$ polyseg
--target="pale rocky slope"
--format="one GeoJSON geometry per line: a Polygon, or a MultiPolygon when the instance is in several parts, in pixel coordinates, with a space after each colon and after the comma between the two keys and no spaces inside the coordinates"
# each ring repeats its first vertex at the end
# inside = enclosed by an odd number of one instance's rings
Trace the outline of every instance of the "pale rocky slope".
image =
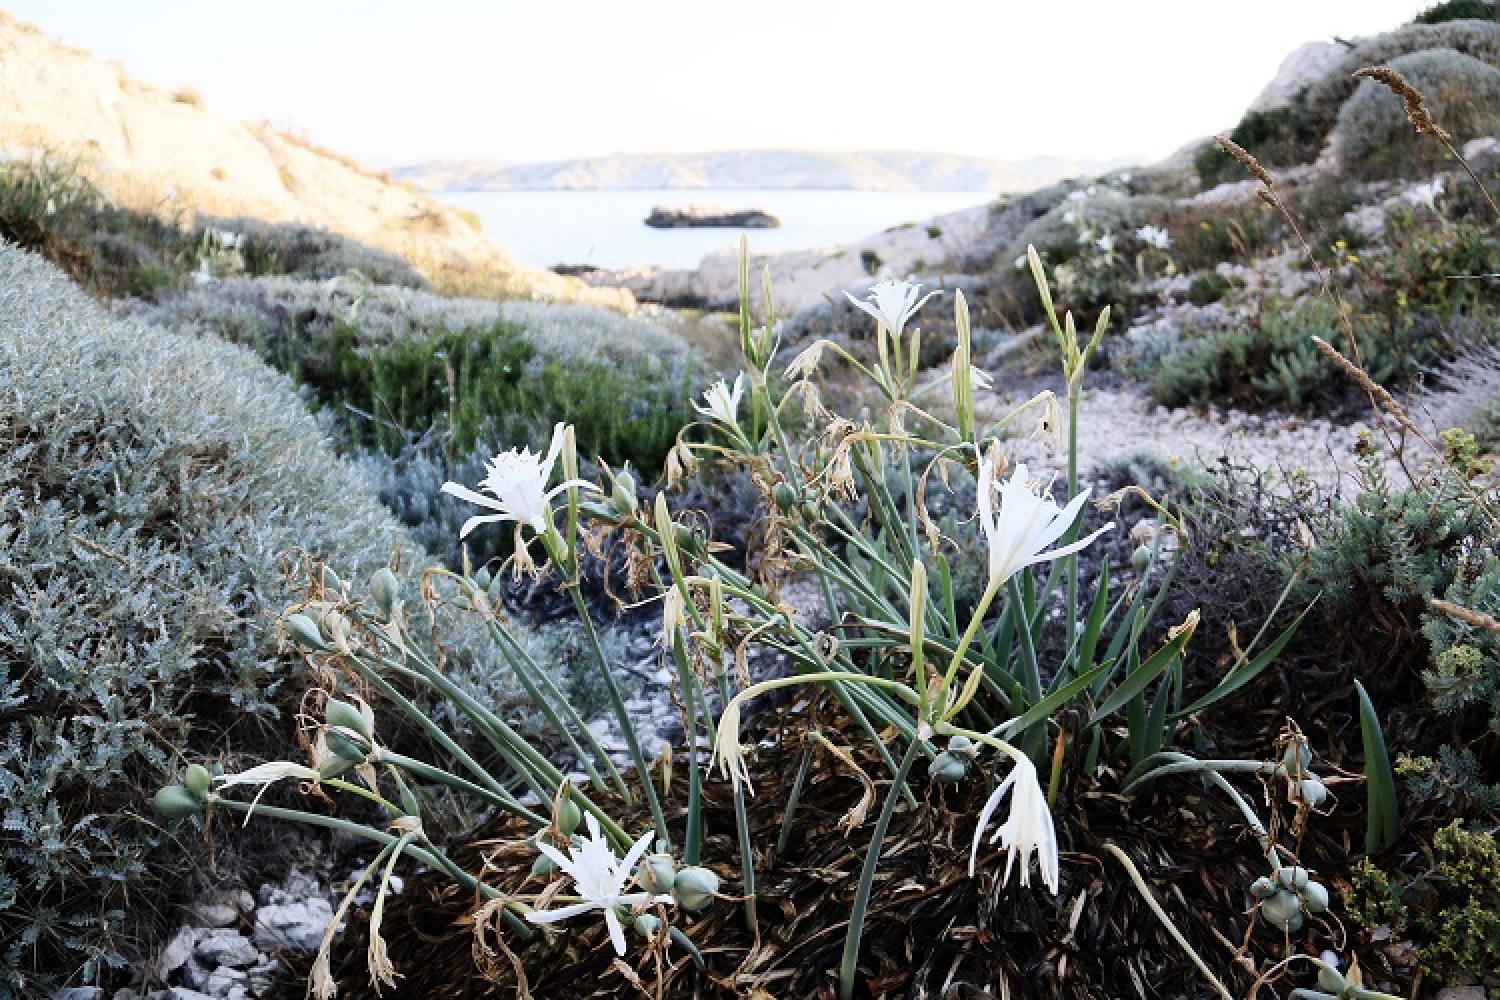
{"type": "Polygon", "coordinates": [[[34,28],[0,12],[0,154],[12,158],[44,154],[76,160],[81,170],[109,196],[131,209],[292,222],[326,229],[403,256],[443,289],[523,298],[590,301],[599,304],[626,305],[629,295],[614,289],[592,289],[577,281],[521,263],[477,231],[460,213],[405,185],[267,125],[239,123],[206,109],[192,93],[172,94],[133,79],[120,67],[51,40],[34,28]]]}

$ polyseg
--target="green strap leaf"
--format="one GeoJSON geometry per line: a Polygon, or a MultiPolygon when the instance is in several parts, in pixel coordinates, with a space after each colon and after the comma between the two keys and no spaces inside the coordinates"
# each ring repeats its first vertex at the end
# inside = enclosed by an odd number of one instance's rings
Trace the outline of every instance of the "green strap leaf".
{"type": "Polygon", "coordinates": [[[1356,679],[1355,686],[1359,699],[1362,742],[1365,760],[1365,773],[1367,789],[1367,817],[1366,852],[1374,852],[1389,846],[1395,841],[1399,831],[1399,821],[1395,780],[1379,719],[1364,687],[1356,679]]]}

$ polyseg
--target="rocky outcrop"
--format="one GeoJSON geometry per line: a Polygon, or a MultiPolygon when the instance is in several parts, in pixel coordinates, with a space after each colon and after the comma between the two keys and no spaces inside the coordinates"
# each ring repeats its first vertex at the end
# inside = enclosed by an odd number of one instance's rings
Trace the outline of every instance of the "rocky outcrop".
{"type": "Polygon", "coordinates": [[[780,219],[768,212],[757,209],[734,209],[703,205],[672,206],[655,206],[644,221],[648,227],[663,229],[688,228],[724,228],[771,229],[780,227],[780,219]]]}
{"type": "MultiPolygon", "coordinates": [[[[752,256],[751,269],[758,283],[761,268],[769,268],[778,316],[788,316],[836,296],[840,290],[864,286],[877,279],[929,272],[975,245],[987,229],[992,207],[979,206],[936,217],[923,223],[900,226],[841,247],[752,256]]],[[[671,304],[729,308],[738,302],[738,257],[731,251],[707,255],[696,269],[678,269],[647,267],[594,271],[580,276],[592,284],[619,286],[629,290],[639,300],[671,304]]],[[[753,308],[759,312],[759,295],[751,295],[753,308]]]]}
{"type": "Polygon", "coordinates": [[[273,222],[291,222],[325,229],[402,256],[444,290],[552,300],[587,299],[601,304],[626,305],[626,297],[521,263],[483,235],[456,210],[384,175],[273,127],[236,122],[205,108],[193,94],[170,93],[137,81],[115,65],[50,40],[39,31],[0,12],[0,155],[11,158],[45,155],[75,163],[92,182],[121,205],[144,212],[169,211],[217,217],[247,217],[273,222]]]}
{"type": "Polygon", "coordinates": [[[1287,106],[1299,92],[1321,78],[1338,64],[1348,50],[1346,46],[1332,41],[1315,41],[1306,44],[1293,51],[1283,60],[1275,76],[1250,105],[1248,110],[1254,112],[1266,112],[1287,106]]]}

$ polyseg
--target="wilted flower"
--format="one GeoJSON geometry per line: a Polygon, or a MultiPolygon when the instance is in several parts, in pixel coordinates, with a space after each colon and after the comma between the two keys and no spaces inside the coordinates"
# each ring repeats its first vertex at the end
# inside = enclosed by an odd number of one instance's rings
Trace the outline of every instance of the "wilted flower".
{"type": "Polygon", "coordinates": [[[1169,248],[1171,244],[1170,234],[1164,229],[1153,225],[1139,227],[1135,232],[1136,237],[1142,242],[1157,249],[1164,250],[1169,248]]]}
{"type": "Polygon", "coordinates": [[[921,285],[903,280],[884,280],[870,288],[868,300],[859,300],[846,290],[845,294],[851,303],[874,318],[891,336],[900,337],[906,324],[925,302],[940,293],[937,289],[924,296],[920,296],[921,285]]]}
{"type": "Polygon", "coordinates": [[[238,785],[257,785],[261,786],[254,798],[244,820],[247,825],[259,802],[273,782],[288,778],[317,782],[321,777],[317,770],[298,763],[285,761],[274,761],[258,765],[238,774],[217,775],[214,780],[221,790],[238,785]]]}
{"type": "Polygon", "coordinates": [[[1112,526],[1107,525],[1087,537],[1051,551],[1043,551],[1063,536],[1073,524],[1088,497],[1087,491],[1080,493],[1061,509],[1049,499],[1035,492],[1028,480],[1028,466],[1019,463],[1009,482],[997,484],[995,480],[995,460],[989,456],[981,458],[978,494],[978,506],[982,530],[988,543],[989,574],[992,584],[1003,582],[1027,566],[1056,559],[1080,551],[1112,526]],[[994,499],[998,491],[1000,502],[998,515],[995,510],[994,499]]]}
{"type": "Polygon", "coordinates": [[[712,765],[716,763],[721,775],[729,777],[737,791],[743,785],[749,794],[754,795],[744,754],[744,748],[739,741],[741,696],[735,696],[725,707],[717,729],[712,765]]]}
{"type": "Polygon", "coordinates": [[[815,373],[820,362],[823,351],[830,342],[825,339],[819,339],[797,355],[785,370],[785,377],[790,380],[804,379],[809,378],[815,373]]]}
{"type": "Polygon", "coordinates": [[[1029,888],[1032,854],[1036,855],[1044,884],[1055,894],[1059,891],[1059,855],[1053,820],[1033,764],[1024,755],[1016,754],[1012,771],[992,793],[981,810],[971,850],[970,877],[974,875],[981,841],[992,816],[1007,793],[1011,796],[1009,816],[992,837],[990,843],[1001,842],[1007,851],[1006,864],[1001,883],[1008,883],[1015,861],[1020,857],[1020,884],[1029,888]]]}
{"type": "Polygon", "coordinates": [[[744,372],[737,375],[732,388],[722,378],[704,391],[704,405],[692,404],[699,414],[727,425],[736,425],[738,408],[744,391],[744,372]]]}
{"type": "Polygon", "coordinates": [[[553,923],[597,910],[602,911],[615,952],[622,957],[627,952],[624,931],[615,908],[654,903],[672,903],[671,894],[653,894],[642,891],[626,893],[625,889],[655,833],[648,831],[637,840],[623,860],[616,857],[613,849],[602,835],[597,818],[592,814],[585,815],[589,836],[570,848],[567,857],[547,843],[537,842],[538,849],[574,881],[577,892],[584,901],[550,910],[533,910],[526,914],[528,921],[537,924],[553,923]]]}
{"type": "Polygon", "coordinates": [[[555,427],[550,446],[545,458],[526,449],[514,449],[497,455],[486,463],[487,474],[478,485],[491,496],[486,496],[458,483],[447,482],[441,487],[443,492],[498,513],[471,517],[461,526],[460,539],[464,538],[474,528],[483,523],[511,521],[529,526],[538,533],[546,530],[551,498],[570,487],[597,489],[594,485],[582,480],[566,481],[547,491],[546,485],[563,445],[565,425],[559,422],[555,427]]]}

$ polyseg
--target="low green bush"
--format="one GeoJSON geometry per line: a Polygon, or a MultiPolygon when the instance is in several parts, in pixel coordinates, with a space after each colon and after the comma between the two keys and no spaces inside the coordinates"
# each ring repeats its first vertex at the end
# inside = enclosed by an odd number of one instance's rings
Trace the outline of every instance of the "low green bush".
{"type": "Polygon", "coordinates": [[[1444,0],[1425,9],[1413,20],[1416,24],[1436,24],[1449,21],[1466,19],[1493,20],[1500,19],[1500,7],[1492,0],[1444,0]]]}
{"type": "MultiPolygon", "coordinates": [[[[339,458],[288,382],[245,349],[111,316],[42,258],[0,243],[0,663],[0,787],[6,835],[0,839],[0,994],[39,993],[141,970],[174,894],[189,891],[178,846],[149,815],[147,800],[184,746],[198,754],[296,754],[288,719],[303,686],[279,655],[274,616],[294,598],[291,568],[304,556],[334,556],[346,578],[366,575],[398,553],[409,567],[424,560],[353,469],[339,458]]],[[[502,703],[514,703],[510,682],[484,674],[489,640],[474,630],[460,630],[448,660],[456,678],[502,703]]]]}
{"type": "MultiPolygon", "coordinates": [[[[1284,166],[1305,163],[1315,160],[1327,135],[1327,125],[1310,113],[1307,104],[1307,93],[1306,89],[1298,92],[1286,106],[1265,111],[1248,111],[1229,134],[1229,138],[1254,155],[1266,166],[1284,166]]],[[[1194,159],[1194,165],[1204,189],[1229,181],[1243,180],[1245,176],[1240,165],[1215,143],[1205,143],[1194,159]]]]}

